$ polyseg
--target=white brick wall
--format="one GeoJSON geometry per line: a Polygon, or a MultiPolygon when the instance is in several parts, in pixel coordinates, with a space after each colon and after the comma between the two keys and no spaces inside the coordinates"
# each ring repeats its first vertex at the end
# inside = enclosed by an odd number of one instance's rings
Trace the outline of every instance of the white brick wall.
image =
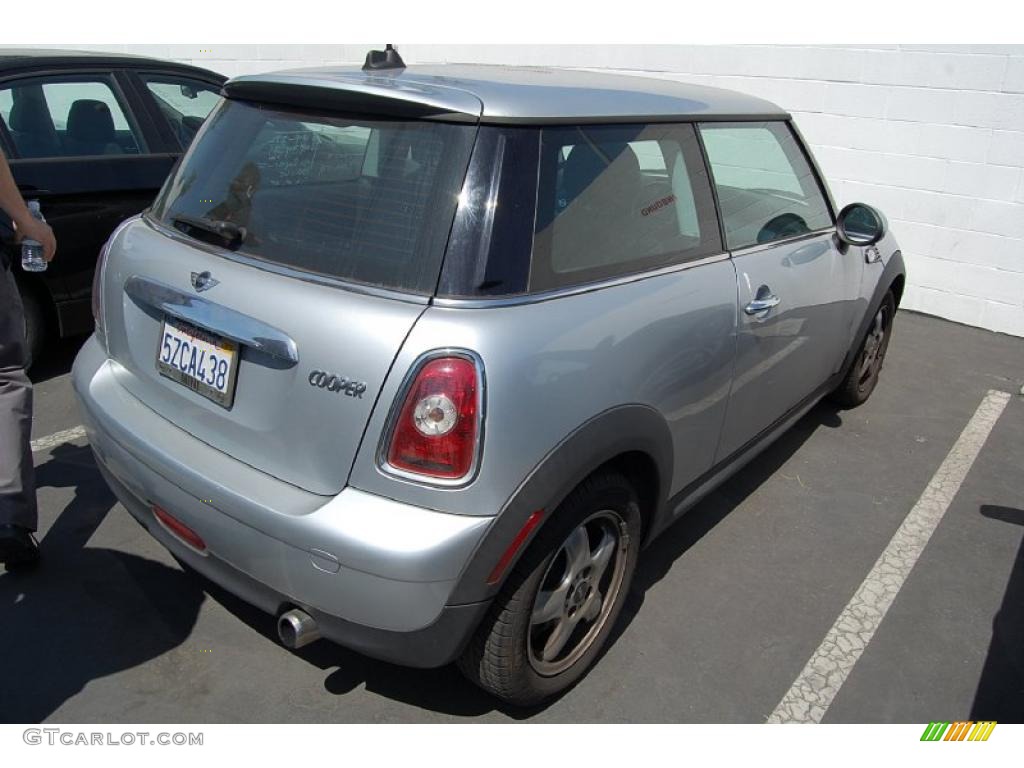
{"type": "MultiPolygon", "coordinates": [[[[603,68],[731,88],[770,99],[792,112],[823,168],[839,205],[858,200],[876,204],[886,213],[900,241],[910,271],[904,306],[973,325],[1024,337],[1024,46],[624,46],[564,46],[400,45],[406,62],[462,61],[603,68]]],[[[229,75],[338,62],[360,62],[370,45],[112,45],[91,47],[172,58],[205,66],[229,75]]]]}

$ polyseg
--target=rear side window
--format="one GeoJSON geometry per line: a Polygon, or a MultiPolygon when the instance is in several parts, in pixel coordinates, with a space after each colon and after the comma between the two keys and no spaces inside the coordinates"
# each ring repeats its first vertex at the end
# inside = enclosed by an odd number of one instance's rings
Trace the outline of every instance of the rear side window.
{"type": "Polygon", "coordinates": [[[703,257],[720,250],[719,232],[708,181],[692,125],[654,125],[554,127],[542,129],[535,237],[529,284],[531,290],[544,290],[609,278],[703,257]]]}
{"type": "Polygon", "coordinates": [[[142,143],[113,89],[110,81],[105,78],[65,78],[33,78],[15,82],[0,89],[0,112],[19,158],[32,158],[112,156],[140,154],[142,143]]]}
{"type": "Polygon", "coordinates": [[[472,127],[421,121],[409,121],[317,114],[225,101],[208,119],[174,175],[167,182],[154,208],[154,216],[191,236],[231,248],[252,257],[278,265],[360,283],[422,294],[433,293],[475,132],[472,127]]]}
{"type": "Polygon", "coordinates": [[[789,127],[782,121],[704,124],[700,128],[718,195],[728,247],[734,249],[781,240],[829,227],[833,222],[817,179],[789,127]]]}
{"type": "Polygon", "coordinates": [[[183,148],[189,146],[203,122],[220,99],[219,91],[216,87],[190,78],[140,73],[142,79],[160,111],[183,148]]]}

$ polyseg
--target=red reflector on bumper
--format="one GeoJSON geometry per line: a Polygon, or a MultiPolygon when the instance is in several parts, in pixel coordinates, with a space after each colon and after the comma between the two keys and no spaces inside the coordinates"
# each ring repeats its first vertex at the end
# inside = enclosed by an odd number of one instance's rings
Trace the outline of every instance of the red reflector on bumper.
{"type": "Polygon", "coordinates": [[[201,552],[205,552],[206,545],[203,539],[193,530],[175,518],[163,509],[158,506],[154,505],[153,510],[155,517],[173,534],[181,540],[193,548],[201,552]]]}
{"type": "Polygon", "coordinates": [[[487,580],[487,584],[492,585],[497,583],[500,579],[520,548],[543,517],[544,510],[540,509],[532,513],[493,569],[487,580]]]}

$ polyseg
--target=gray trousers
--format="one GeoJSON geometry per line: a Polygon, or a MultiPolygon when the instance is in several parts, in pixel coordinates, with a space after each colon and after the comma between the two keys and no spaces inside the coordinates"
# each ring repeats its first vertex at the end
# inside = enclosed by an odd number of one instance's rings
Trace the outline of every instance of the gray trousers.
{"type": "Polygon", "coordinates": [[[13,524],[35,531],[37,526],[37,511],[30,437],[32,418],[32,385],[24,370],[25,350],[23,306],[12,273],[0,263],[0,525],[13,524]]]}

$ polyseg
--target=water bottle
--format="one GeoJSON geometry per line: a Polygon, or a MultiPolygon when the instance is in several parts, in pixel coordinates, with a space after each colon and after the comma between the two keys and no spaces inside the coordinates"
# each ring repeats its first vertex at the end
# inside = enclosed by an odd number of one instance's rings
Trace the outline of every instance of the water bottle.
{"type": "MultiPolygon", "coordinates": [[[[41,243],[33,239],[25,238],[22,242],[22,266],[25,271],[34,272],[46,271],[48,265],[44,258],[44,250],[41,243]]],[[[32,216],[40,221],[45,221],[40,209],[39,200],[30,200],[26,203],[32,216]]]]}

